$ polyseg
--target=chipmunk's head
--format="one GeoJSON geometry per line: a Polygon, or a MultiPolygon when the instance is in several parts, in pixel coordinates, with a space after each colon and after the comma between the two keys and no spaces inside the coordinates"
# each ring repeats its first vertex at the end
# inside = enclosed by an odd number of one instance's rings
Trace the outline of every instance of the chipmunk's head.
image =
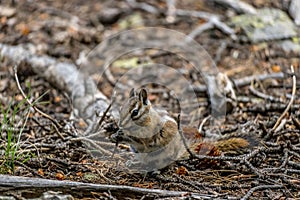
{"type": "Polygon", "coordinates": [[[148,99],[148,94],[146,90],[147,89],[142,88],[138,94],[137,94],[133,88],[132,91],[131,89],[129,98],[121,108],[120,110],[120,114],[119,127],[122,128],[133,129],[133,127],[137,128],[139,126],[144,127],[151,123],[151,117],[149,113],[149,112],[151,108],[151,104],[149,100],[148,99]]]}

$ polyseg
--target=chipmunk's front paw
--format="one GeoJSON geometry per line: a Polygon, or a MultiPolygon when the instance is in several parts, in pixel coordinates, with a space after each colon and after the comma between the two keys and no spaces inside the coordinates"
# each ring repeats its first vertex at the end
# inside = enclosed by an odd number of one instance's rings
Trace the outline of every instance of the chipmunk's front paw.
{"type": "Polygon", "coordinates": [[[125,164],[126,167],[131,168],[136,168],[140,166],[141,166],[141,162],[134,158],[133,159],[127,160],[125,164]]]}
{"type": "Polygon", "coordinates": [[[123,140],[123,136],[124,134],[122,130],[120,128],[118,131],[110,136],[111,141],[117,143],[115,142],[119,142],[123,140]]]}

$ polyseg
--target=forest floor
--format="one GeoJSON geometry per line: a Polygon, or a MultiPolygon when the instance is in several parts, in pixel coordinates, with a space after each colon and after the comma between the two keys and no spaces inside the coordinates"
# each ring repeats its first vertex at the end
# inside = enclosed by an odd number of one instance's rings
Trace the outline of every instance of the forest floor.
{"type": "MultiPolygon", "coordinates": [[[[0,100],[1,104],[0,121],[1,140],[0,145],[0,174],[32,178],[100,184],[115,185],[120,188],[86,189],[82,186],[79,191],[69,188],[52,187],[51,189],[0,185],[0,193],[13,199],[29,199],[61,194],[61,198],[139,199],[170,198],[185,198],[191,196],[200,198],[237,199],[243,198],[263,199],[289,199],[300,198],[300,90],[296,89],[296,94],[292,96],[292,90],[300,87],[299,79],[293,84],[293,77],[300,75],[300,52],[288,52],[277,47],[280,40],[252,43],[242,39],[242,29],[233,29],[238,39],[233,40],[231,35],[213,26],[194,38],[208,53],[220,72],[225,73],[234,83],[245,81],[245,77],[252,77],[251,82],[234,88],[237,102],[227,114],[225,121],[219,129],[222,135],[237,132],[247,132],[261,138],[261,142],[250,151],[238,156],[229,156],[221,159],[199,158],[175,162],[156,174],[146,174],[120,169],[116,161],[104,160],[92,155],[82,141],[76,139],[76,135],[57,128],[53,122],[30,107],[24,99],[17,84],[13,68],[16,63],[4,57],[0,58],[0,100]],[[293,97],[295,97],[290,108],[280,120],[280,117],[293,97]],[[186,193],[162,193],[154,190],[182,191],[186,193]],[[120,186],[129,186],[150,190],[132,190],[120,186]],[[271,74],[283,74],[283,76],[264,78],[271,74]],[[295,73],[291,73],[291,64],[295,69],[295,73]]],[[[175,22],[166,22],[166,1],[147,0],[146,3],[161,11],[160,13],[153,13],[140,9],[130,7],[127,1],[98,0],[50,1],[23,1],[0,1],[0,43],[12,46],[26,44],[31,44],[36,48],[36,55],[47,55],[60,61],[77,64],[80,58],[85,55],[108,37],[121,31],[144,27],[161,27],[177,31],[188,35],[200,25],[204,24],[209,20],[190,16],[176,16],[175,22]]],[[[71,115],[72,111],[71,97],[31,71],[26,70],[27,66],[23,63],[18,63],[18,80],[25,93],[38,109],[55,119],[62,127],[75,126],[71,115]]],[[[229,25],[230,17],[237,14],[231,9],[209,1],[200,0],[177,1],[176,9],[204,11],[221,16],[221,21],[229,25]]],[[[177,69],[188,63],[170,55],[155,51],[149,53],[153,62],[166,64],[177,69]]],[[[287,13],[289,1],[247,0],[246,2],[258,9],[264,7],[277,8],[287,13]]],[[[150,95],[154,103],[160,103],[160,99],[164,99],[164,107],[169,111],[169,99],[163,91],[150,95]]],[[[113,86],[101,79],[98,83],[100,91],[110,99],[112,95],[113,86]]],[[[205,106],[201,108],[200,121],[210,115],[209,102],[206,95],[199,96],[205,106]]],[[[76,120],[76,129],[87,127],[85,122],[76,120]]],[[[114,68],[112,72],[116,79],[121,72],[114,68]]],[[[192,83],[198,74],[191,73],[189,78],[192,83]]],[[[130,60],[125,57],[121,62],[126,65],[130,60]]],[[[214,156],[219,152],[211,152],[207,155],[214,156]]],[[[294,40],[299,39],[299,27],[296,31],[298,35],[294,40]]],[[[208,131],[208,127],[203,128],[208,131]]]]}

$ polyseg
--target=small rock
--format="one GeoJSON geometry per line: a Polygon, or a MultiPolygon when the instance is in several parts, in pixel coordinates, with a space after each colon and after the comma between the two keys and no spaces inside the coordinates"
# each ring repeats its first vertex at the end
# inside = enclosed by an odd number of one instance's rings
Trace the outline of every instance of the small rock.
{"type": "Polygon", "coordinates": [[[296,25],[300,25],[300,11],[299,13],[300,7],[300,1],[298,0],[292,0],[290,4],[289,11],[290,15],[292,16],[296,25]]]}
{"type": "Polygon", "coordinates": [[[3,6],[0,6],[0,16],[11,17],[14,15],[15,15],[16,11],[16,9],[14,8],[7,7],[3,6]]]}
{"type": "Polygon", "coordinates": [[[246,35],[249,40],[253,43],[272,40],[285,39],[293,37],[297,35],[296,28],[295,24],[291,20],[286,13],[281,10],[277,9],[264,8],[262,9],[258,9],[256,15],[250,14],[239,15],[232,18],[231,22],[234,26],[242,28],[246,35]]]}
{"type": "Polygon", "coordinates": [[[123,12],[122,11],[122,10],[115,8],[108,8],[106,9],[101,11],[98,16],[99,17],[99,21],[104,24],[112,24],[116,22],[121,16],[123,12]]]}
{"type": "Polygon", "coordinates": [[[300,54],[300,46],[299,42],[295,42],[291,40],[285,40],[281,42],[276,44],[276,45],[286,53],[293,53],[300,54]]]}

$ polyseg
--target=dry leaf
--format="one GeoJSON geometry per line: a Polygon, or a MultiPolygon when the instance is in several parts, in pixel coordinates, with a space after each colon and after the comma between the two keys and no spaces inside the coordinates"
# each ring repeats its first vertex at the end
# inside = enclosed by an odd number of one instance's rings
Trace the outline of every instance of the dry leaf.
{"type": "Polygon", "coordinates": [[[22,23],[17,25],[16,26],[16,30],[20,32],[21,34],[25,36],[29,34],[30,33],[30,29],[28,25],[22,23]]]}
{"type": "Polygon", "coordinates": [[[57,174],[56,172],[56,177],[55,175],[56,179],[60,180],[64,180],[65,178],[65,177],[62,173],[58,172],[57,174]]]}
{"type": "Polygon", "coordinates": [[[81,172],[77,172],[76,175],[80,177],[84,176],[82,175],[84,174],[80,171],[81,172]]]}
{"type": "Polygon", "coordinates": [[[188,174],[188,170],[183,166],[181,166],[176,169],[176,173],[179,175],[187,175],[188,174]]]}
{"type": "Polygon", "coordinates": [[[57,96],[56,96],[54,100],[55,103],[59,103],[61,101],[61,97],[57,96]]]}
{"type": "Polygon", "coordinates": [[[85,128],[87,127],[87,125],[82,118],[81,120],[80,118],[78,125],[80,126],[78,127],[85,128]]]}
{"type": "Polygon", "coordinates": [[[22,101],[23,100],[23,96],[20,94],[18,95],[16,95],[15,98],[16,101],[22,101]]]}
{"type": "Polygon", "coordinates": [[[38,169],[38,174],[42,175],[43,176],[44,176],[44,172],[43,169],[38,169]]]}
{"type": "Polygon", "coordinates": [[[271,68],[273,72],[278,73],[276,72],[281,72],[281,67],[278,65],[273,65],[271,68]]]}

